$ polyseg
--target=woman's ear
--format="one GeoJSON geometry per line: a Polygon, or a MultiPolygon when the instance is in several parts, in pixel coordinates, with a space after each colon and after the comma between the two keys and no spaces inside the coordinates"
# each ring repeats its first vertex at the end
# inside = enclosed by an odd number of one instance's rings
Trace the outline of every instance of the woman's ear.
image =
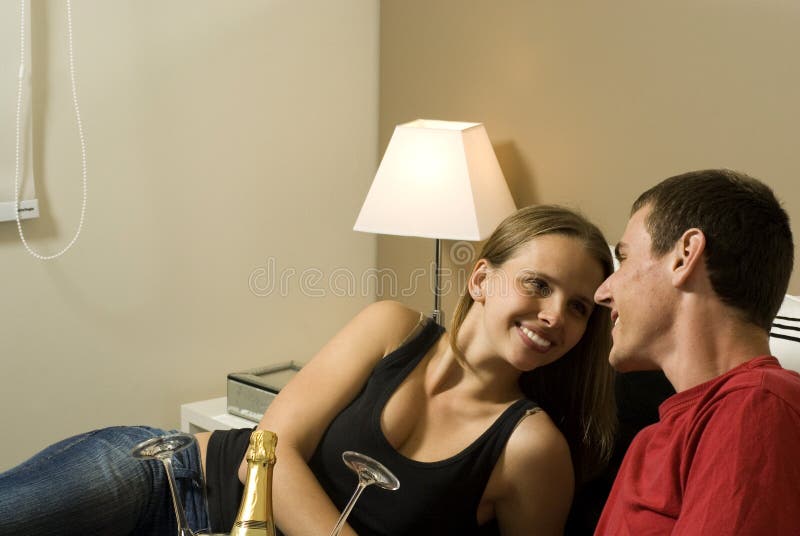
{"type": "Polygon", "coordinates": [[[706,244],[706,239],[704,234],[700,229],[692,228],[684,232],[672,251],[673,261],[671,265],[673,285],[677,287],[683,286],[693,274],[705,273],[705,267],[703,256],[706,244]]]}
{"type": "Polygon", "coordinates": [[[485,259],[480,259],[476,264],[468,280],[468,290],[474,302],[484,303],[486,296],[486,280],[489,269],[489,262],[485,259]]]}

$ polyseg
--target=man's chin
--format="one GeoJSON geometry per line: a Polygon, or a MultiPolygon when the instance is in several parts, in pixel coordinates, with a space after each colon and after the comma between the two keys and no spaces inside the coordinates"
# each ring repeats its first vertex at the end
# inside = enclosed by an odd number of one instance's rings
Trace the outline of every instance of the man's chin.
{"type": "Polygon", "coordinates": [[[623,373],[641,371],[659,370],[658,366],[649,361],[620,351],[616,351],[612,348],[609,358],[610,365],[618,372],[623,373]]]}

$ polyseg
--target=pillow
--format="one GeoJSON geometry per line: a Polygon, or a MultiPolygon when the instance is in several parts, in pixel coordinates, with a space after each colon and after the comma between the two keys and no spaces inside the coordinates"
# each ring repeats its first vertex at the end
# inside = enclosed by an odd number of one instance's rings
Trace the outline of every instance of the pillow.
{"type": "Polygon", "coordinates": [[[616,271],[619,267],[619,262],[616,257],[615,254],[615,246],[610,244],[609,243],[609,247],[613,261],[614,270],[616,271]]]}
{"type": "Polygon", "coordinates": [[[774,321],[770,334],[770,349],[772,354],[777,357],[783,367],[789,369],[800,372],[800,296],[786,295],[779,311],[774,321]]]}

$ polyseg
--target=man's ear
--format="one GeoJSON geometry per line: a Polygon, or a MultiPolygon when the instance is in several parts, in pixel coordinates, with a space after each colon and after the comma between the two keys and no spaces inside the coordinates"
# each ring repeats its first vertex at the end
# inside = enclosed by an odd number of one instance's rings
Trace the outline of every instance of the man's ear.
{"type": "Polygon", "coordinates": [[[487,291],[486,284],[486,280],[489,270],[489,262],[485,259],[480,259],[476,264],[468,280],[468,289],[474,301],[480,303],[484,303],[487,291]]]}
{"type": "Polygon", "coordinates": [[[692,228],[684,232],[676,244],[672,252],[672,262],[671,266],[673,285],[677,287],[684,285],[692,275],[704,270],[705,266],[703,256],[706,245],[706,237],[700,229],[692,228]]]}

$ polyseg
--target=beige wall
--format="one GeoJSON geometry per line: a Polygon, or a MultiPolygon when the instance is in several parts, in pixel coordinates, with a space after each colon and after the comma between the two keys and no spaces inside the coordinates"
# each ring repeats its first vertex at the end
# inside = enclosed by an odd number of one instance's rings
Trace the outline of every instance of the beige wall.
{"type": "MultiPolygon", "coordinates": [[[[710,167],[734,167],[760,178],[774,188],[792,218],[796,243],[800,243],[800,159],[797,155],[797,130],[800,123],[800,63],[796,58],[800,45],[800,3],[787,1],[756,2],[745,0],[650,2],[619,0],[608,2],[544,2],[525,0],[385,0],[381,1],[380,149],[382,153],[396,124],[417,118],[484,121],[518,206],[534,203],[561,203],[578,208],[599,224],[613,243],[623,231],[631,202],[639,193],[662,178],[687,170],[710,167]]],[[[426,240],[380,237],[379,266],[398,268],[402,276],[432,260],[433,244],[426,240]]],[[[399,297],[419,307],[431,308],[431,298],[420,293],[411,298],[399,297]]],[[[789,291],[800,295],[800,274],[795,271],[789,291]]],[[[450,261],[445,251],[446,266],[457,272],[464,266],[450,261]]],[[[455,303],[452,294],[444,302],[449,308],[455,303]]]]}
{"type": "MultiPolygon", "coordinates": [[[[0,223],[0,264],[5,281],[0,326],[3,372],[0,376],[0,426],[15,439],[0,449],[0,471],[57,438],[94,427],[130,422],[176,428],[180,403],[224,394],[225,373],[283,359],[305,359],[374,293],[360,278],[374,265],[375,239],[350,230],[376,166],[376,139],[382,151],[395,124],[419,117],[484,121],[518,205],[553,201],[577,207],[600,224],[613,242],[623,230],[630,202],[640,191],[667,175],[698,167],[725,166],[745,170],[771,184],[785,203],[800,237],[800,161],[794,156],[800,112],[797,102],[800,6],[793,2],[534,2],[527,0],[382,0],[379,11],[375,0],[294,0],[218,2],[207,0],[82,0],[74,2],[75,44],[81,104],[89,151],[90,189],[86,227],[74,250],[55,262],[41,263],[23,252],[13,223],[0,223]],[[335,296],[329,278],[351,272],[358,282],[348,297],[335,296]]],[[[80,204],[80,167],[65,67],[63,1],[37,0],[33,7],[34,31],[36,182],[43,217],[24,224],[32,243],[45,254],[68,243],[77,224],[80,204]]],[[[430,288],[411,274],[432,261],[432,240],[380,237],[377,266],[395,269],[382,292],[423,309],[431,308],[430,288]]],[[[468,270],[466,244],[444,251],[445,268],[458,275],[468,270]]],[[[800,295],[800,276],[795,272],[790,291],[800,295]]],[[[452,309],[456,287],[445,297],[445,310],[452,309]]],[[[8,128],[0,133],[0,143],[12,143],[8,128]]]]}
{"type": "MultiPolygon", "coordinates": [[[[378,3],[372,0],[288,0],[219,2],[207,0],[78,0],[72,3],[81,112],[88,143],[89,205],[83,233],[72,251],[56,261],[42,263],[24,253],[13,222],[0,223],[3,309],[0,313],[0,416],[4,439],[0,454],[0,471],[64,435],[106,425],[139,423],[178,428],[180,403],[224,395],[226,373],[276,361],[308,358],[352,313],[374,298],[369,288],[358,288],[348,297],[333,296],[326,279],[338,268],[358,274],[374,265],[375,238],[350,230],[377,165],[378,3]],[[267,278],[282,276],[289,286],[269,291],[267,278]],[[254,273],[256,292],[248,284],[254,273]]],[[[33,8],[33,37],[36,182],[43,217],[24,223],[32,245],[44,253],[54,253],[70,240],[78,221],[81,194],[79,148],[73,121],[66,67],[64,1],[35,1],[33,8]]],[[[13,130],[3,128],[0,143],[13,144],[13,130]]]]}

